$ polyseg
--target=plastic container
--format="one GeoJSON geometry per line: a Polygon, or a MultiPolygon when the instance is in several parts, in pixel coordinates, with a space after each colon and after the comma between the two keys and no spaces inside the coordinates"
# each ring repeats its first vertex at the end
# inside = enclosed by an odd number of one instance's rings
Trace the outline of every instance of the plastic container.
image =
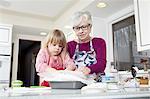
{"type": "Polygon", "coordinates": [[[86,85],[86,84],[83,83],[79,81],[49,81],[49,83],[53,90],[54,89],[81,89],[82,87],[86,85]]]}
{"type": "Polygon", "coordinates": [[[12,81],[11,85],[12,83],[12,87],[21,87],[23,84],[24,83],[20,80],[14,80],[16,81],[12,81]]]}
{"type": "Polygon", "coordinates": [[[105,83],[112,83],[116,82],[116,80],[114,76],[102,76],[102,82],[105,83]]]}

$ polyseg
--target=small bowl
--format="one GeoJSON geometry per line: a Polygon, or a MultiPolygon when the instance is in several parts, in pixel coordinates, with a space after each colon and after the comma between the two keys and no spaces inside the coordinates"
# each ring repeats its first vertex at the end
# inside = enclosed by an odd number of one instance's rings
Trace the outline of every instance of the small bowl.
{"type": "Polygon", "coordinates": [[[11,87],[21,87],[23,84],[24,83],[20,80],[14,80],[16,81],[12,81],[11,85],[13,86],[11,87]]]}

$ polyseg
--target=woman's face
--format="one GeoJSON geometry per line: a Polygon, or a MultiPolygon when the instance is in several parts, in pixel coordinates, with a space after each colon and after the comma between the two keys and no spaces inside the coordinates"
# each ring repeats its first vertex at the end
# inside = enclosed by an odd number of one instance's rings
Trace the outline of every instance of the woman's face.
{"type": "Polygon", "coordinates": [[[77,25],[73,27],[73,29],[75,32],[79,40],[84,41],[82,42],[89,40],[90,39],[90,35],[89,35],[91,31],[91,27],[92,25],[88,23],[86,19],[84,18],[82,18],[82,21],[77,25]]]}

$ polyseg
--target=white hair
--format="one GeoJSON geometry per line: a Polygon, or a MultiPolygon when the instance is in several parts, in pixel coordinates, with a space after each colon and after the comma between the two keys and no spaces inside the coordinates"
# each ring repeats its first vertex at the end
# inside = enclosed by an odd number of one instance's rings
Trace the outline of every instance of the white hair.
{"type": "Polygon", "coordinates": [[[72,18],[72,25],[75,26],[76,26],[82,21],[83,17],[87,19],[85,20],[90,24],[92,24],[92,18],[90,12],[86,11],[81,11],[74,13],[74,14],[72,18]]]}

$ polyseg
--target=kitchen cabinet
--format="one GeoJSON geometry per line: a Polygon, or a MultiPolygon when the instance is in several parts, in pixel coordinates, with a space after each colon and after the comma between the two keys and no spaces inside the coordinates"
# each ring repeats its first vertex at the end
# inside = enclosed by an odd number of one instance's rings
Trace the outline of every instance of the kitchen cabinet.
{"type": "Polygon", "coordinates": [[[149,28],[150,24],[150,0],[134,0],[135,15],[136,31],[137,43],[137,47],[138,51],[141,51],[150,49],[150,36],[149,38],[150,32],[150,26],[149,28]]]}
{"type": "Polygon", "coordinates": [[[4,24],[0,24],[0,46],[11,46],[12,42],[12,25],[4,24]]]}

